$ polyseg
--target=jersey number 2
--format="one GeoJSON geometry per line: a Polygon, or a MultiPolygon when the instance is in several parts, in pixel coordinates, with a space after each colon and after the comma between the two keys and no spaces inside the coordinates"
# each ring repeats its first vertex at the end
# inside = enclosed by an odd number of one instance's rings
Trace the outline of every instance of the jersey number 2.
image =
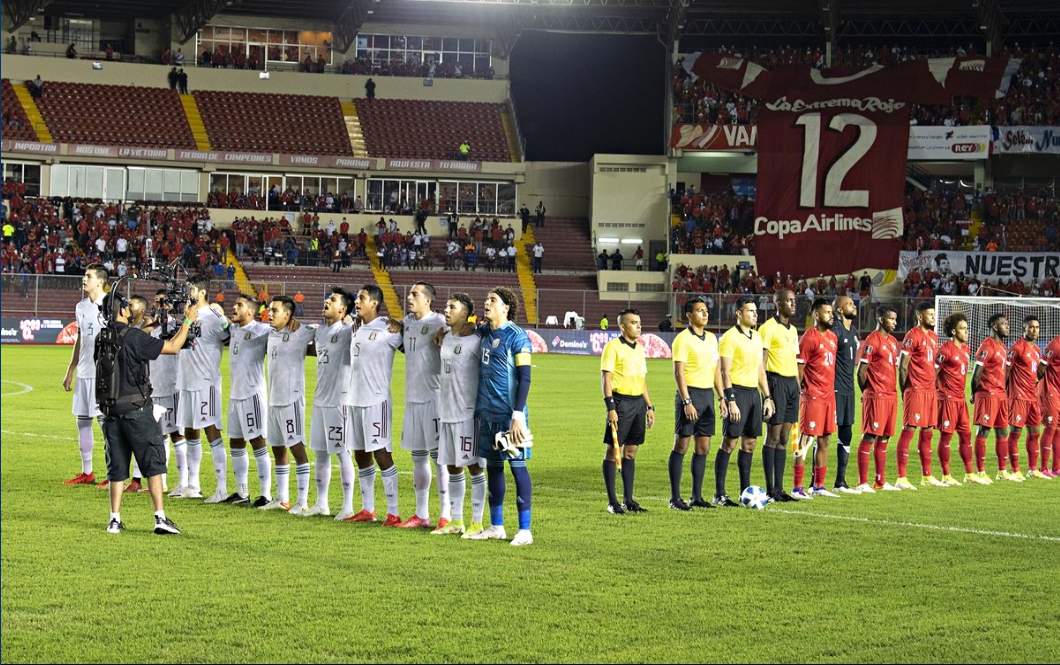
{"type": "MultiPolygon", "coordinates": [[[[874,144],[878,131],[876,124],[865,116],[847,113],[833,116],[827,128],[840,133],[848,126],[857,127],[859,132],[857,140],[828,167],[825,176],[822,207],[867,207],[869,203],[869,190],[843,190],[842,185],[848,173],[868,152],[874,144]]],[[[818,175],[822,126],[820,113],[810,113],[799,116],[795,123],[805,128],[801,176],[799,206],[803,208],[817,208],[818,175]]]]}

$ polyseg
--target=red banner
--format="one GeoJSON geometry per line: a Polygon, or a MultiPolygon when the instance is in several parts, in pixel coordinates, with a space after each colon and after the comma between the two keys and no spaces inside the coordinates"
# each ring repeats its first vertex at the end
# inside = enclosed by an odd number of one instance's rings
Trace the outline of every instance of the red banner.
{"type": "Polygon", "coordinates": [[[757,142],[757,125],[714,125],[680,124],[674,126],[670,142],[670,148],[694,151],[721,151],[752,152],[756,150],[757,142]]]}
{"type": "Polygon", "coordinates": [[[914,61],[893,67],[875,66],[842,71],[790,66],[771,71],[745,59],[715,54],[691,54],[683,65],[693,76],[706,78],[719,86],[762,101],[754,235],[755,254],[761,274],[783,273],[792,275],[845,274],[864,268],[895,269],[904,231],[904,186],[909,138],[909,108],[911,104],[949,104],[954,96],[990,97],[1004,92],[1020,61],[983,58],[948,58],[914,61]]]}

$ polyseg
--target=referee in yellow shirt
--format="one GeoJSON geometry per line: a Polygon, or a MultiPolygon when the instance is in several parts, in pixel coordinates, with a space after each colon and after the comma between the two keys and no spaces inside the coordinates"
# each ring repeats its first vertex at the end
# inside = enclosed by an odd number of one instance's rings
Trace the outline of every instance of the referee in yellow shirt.
{"type": "Polygon", "coordinates": [[[786,444],[789,439],[792,425],[798,421],[800,393],[797,358],[799,342],[797,329],[791,322],[796,310],[796,297],[791,289],[782,289],[775,294],[777,314],[761,324],[758,330],[763,346],[763,361],[775,409],[773,416],[768,419],[768,428],[763,450],[763,464],[765,473],[767,494],[777,502],[789,502],[797,500],[783,490],[787,451],[786,444]]]}
{"type": "Polygon", "coordinates": [[[639,513],[648,512],[634,500],[635,459],[639,446],[644,442],[646,430],[654,425],[654,407],[651,402],[646,381],[647,366],[644,347],[637,342],[641,332],[641,317],[636,309],[626,309],[619,314],[618,321],[621,334],[606,344],[601,357],[602,390],[607,411],[607,420],[603,441],[606,445],[603,467],[603,474],[608,497],[608,512],[614,514],[639,513]],[[613,431],[617,431],[618,443],[621,448],[624,503],[619,503],[616,492],[616,475],[617,461],[614,451],[613,431]]]}
{"type": "Polygon", "coordinates": [[[767,420],[773,415],[774,407],[763,364],[762,341],[755,327],[757,323],[757,307],[752,296],[741,296],[736,303],[736,325],[725,333],[719,343],[721,374],[728,414],[723,427],[723,440],[715,460],[715,476],[716,488],[713,504],[722,507],[739,507],[739,503],[732,501],[725,491],[728,466],[731,454],[740,441],[738,460],[741,492],[749,486],[754,450],[762,431],[763,418],[767,420]]]}

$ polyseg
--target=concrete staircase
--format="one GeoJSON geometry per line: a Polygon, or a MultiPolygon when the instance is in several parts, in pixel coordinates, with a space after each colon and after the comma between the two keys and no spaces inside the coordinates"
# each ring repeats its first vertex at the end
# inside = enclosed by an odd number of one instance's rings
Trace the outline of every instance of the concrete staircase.
{"type": "Polygon", "coordinates": [[[341,107],[350,141],[351,147],[354,157],[363,158],[369,157],[360,122],[357,112],[356,105],[352,102],[342,102],[341,107]]]}
{"type": "Polygon", "coordinates": [[[191,132],[196,144],[196,148],[201,151],[207,151],[212,150],[208,134],[196,101],[193,95],[187,94],[179,95],[191,132]]]}
{"type": "Polygon", "coordinates": [[[532,268],[530,253],[535,242],[532,226],[523,233],[521,238],[514,241],[517,250],[516,261],[516,270],[522,293],[523,306],[527,322],[531,325],[539,324],[537,309],[537,287],[532,268]]]}
{"type": "Polygon", "coordinates": [[[504,130],[511,162],[518,163],[522,161],[521,148],[519,141],[518,132],[513,118],[508,107],[501,114],[501,120],[504,130]]]}
{"type": "Polygon", "coordinates": [[[16,95],[24,110],[29,121],[37,136],[38,141],[42,143],[53,143],[54,140],[30,92],[27,84],[12,84],[16,95]]]}
{"type": "Polygon", "coordinates": [[[400,319],[404,315],[404,310],[399,299],[388,271],[383,268],[377,254],[376,240],[373,235],[369,235],[366,245],[366,251],[368,255],[372,272],[377,284],[383,292],[387,313],[391,318],[400,319]]]}

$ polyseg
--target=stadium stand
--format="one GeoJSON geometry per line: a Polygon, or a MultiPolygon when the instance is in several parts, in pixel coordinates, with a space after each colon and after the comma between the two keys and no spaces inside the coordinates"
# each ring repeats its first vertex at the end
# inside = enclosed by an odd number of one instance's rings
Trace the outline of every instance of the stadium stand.
{"type": "Polygon", "coordinates": [[[5,139],[36,141],[37,136],[21,103],[17,97],[14,89],[9,79],[4,78],[0,83],[0,110],[2,114],[3,135],[5,139]]]}
{"type": "Polygon", "coordinates": [[[295,154],[353,155],[338,98],[321,96],[197,91],[193,93],[214,149],[295,154]]]}
{"type": "Polygon", "coordinates": [[[355,103],[370,155],[377,157],[406,157],[432,159],[454,159],[462,141],[467,140],[471,146],[470,159],[476,161],[511,161],[501,116],[503,105],[467,102],[379,99],[370,102],[366,99],[355,99],[355,103]]]}

